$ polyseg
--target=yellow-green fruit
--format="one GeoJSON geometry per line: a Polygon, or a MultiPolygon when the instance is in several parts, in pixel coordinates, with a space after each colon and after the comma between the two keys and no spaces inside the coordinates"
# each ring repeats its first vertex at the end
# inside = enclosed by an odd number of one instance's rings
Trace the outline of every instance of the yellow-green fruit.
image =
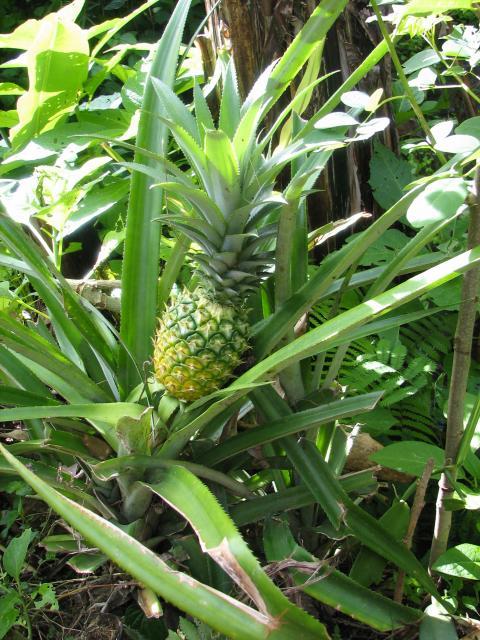
{"type": "Polygon", "coordinates": [[[248,346],[248,335],[249,327],[245,309],[240,305],[220,304],[213,295],[198,287],[193,293],[185,289],[173,298],[161,318],[155,340],[154,353],[154,366],[156,378],[170,394],[180,400],[193,401],[211,393],[222,387],[231,376],[233,371],[239,364],[248,346]]]}

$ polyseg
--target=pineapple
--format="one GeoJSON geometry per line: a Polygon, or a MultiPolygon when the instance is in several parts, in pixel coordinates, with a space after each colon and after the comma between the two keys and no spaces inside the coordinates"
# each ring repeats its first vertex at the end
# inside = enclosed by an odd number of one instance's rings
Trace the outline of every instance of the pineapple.
{"type": "Polygon", "coordinates": [[[240,362],[242,355],[248,347],[249,326],[246,312],[240,303],[238,307],[227,302],[220,304],[214,295],[199,287],[191,292],[186,288],[174,297],[160,320],[154,348],[154,364],[157,379],[165,386],[169,393],[180,400],[191,401],[207,395],[223,385],[240,362]]]}
{"type": "Polygon", "coordinates": [[[163,218],[193,241],[192,257],[198,268],[199,285],[191,290],[185,288],[173,296],[160,318],[154,344],[154,367],[156,378],[172,396],[185,401],[192,401],[214,392],[227,382],[248,348],[249,328],[245,299],[272,270],[278,213],[286,201],[274,188],[278,174],[294,157],[298,157],[308,149],[303,142],[270,151],[271,135],[267,133],[262,139],[257,138],[257,129],[265,113],[265,89],[271,69],[263,73],[242,106],[237,89],[234,68],[230,61],[224,80],[217,128],[199,86],[194,87],[194,115],[166,85],[157,80],[153,81],[163,112],[161,119],[167,125],[189,164],[185,172],[166,159],[161,160],[164,180],[160,184],[166,194],[170,213],[163,218]]]}

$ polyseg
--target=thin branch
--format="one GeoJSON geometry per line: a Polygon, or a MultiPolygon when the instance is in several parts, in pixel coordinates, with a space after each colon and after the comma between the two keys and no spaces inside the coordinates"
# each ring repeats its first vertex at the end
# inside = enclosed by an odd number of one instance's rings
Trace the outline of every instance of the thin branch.
{"type": "MultiPolygon", "coordinates": [[[[418,480],[414,499],[411,511],[410,518],[406,534],[403,541],[407,548],[410,549],[412,545],[413,537],[417,524],[425,504],[425,497],[431,475],[433,471],[435,461],[431,457],[427,462],[421,477],[418,480]]],[[[394,596],[394,602],[402,603],[403,596],[405,572],[401,570],[398,575],[394,596]]]]}
{"type": "MultiPolygon", "coordinates": [[[[454,343],[454,353],[448,404],[445,450],[445,461],[446,471],[441,475],[436,507],[436,517],[430,557],[430,569],[439,556],[446,551],[451,526],[452,514],[445,506],[446,501],[453,493],[457,472],[457,458],[464,429],[464,414],[465,398],[471,359],[471,353],[480,279],[480,269],[477,265],[464,275],[454,343]]],[[[468,236],[468,248],[472,249],[480,244],[480,164],[477,164],[475,175],[475,194],[470,199],[470,222],[468,236]]]]}

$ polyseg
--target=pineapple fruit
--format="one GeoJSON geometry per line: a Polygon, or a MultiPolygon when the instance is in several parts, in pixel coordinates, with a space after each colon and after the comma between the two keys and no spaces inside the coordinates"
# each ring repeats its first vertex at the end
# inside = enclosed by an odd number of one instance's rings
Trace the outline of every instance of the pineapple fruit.
{"type": "Polygon", "coordinates": [[[170,394],[182,401],[192,401],[202,397],[221,387],[227,380],[240,361],[248,346],[249,325],[245,310],[241,305],[237,307],[229,303],[219,304],[215,296],[200,287],[191,292],[185,289],[171,298],[171,302],[160,319],[154,347],[154,366],[157,379],[161,382],[170,394]]]}

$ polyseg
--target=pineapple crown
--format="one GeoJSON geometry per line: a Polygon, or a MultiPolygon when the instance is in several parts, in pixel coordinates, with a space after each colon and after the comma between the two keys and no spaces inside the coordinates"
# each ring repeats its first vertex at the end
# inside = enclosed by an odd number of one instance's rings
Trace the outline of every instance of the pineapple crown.
{"type": "Polygon", "coordinates": [[[167,194],[170,213],[161,218],[181,231],[200,248],[193,257],[209,286],[231,298],[242,295],[255,288],[272,270],[278,214],[282,207],[293,200],[297,201],[309,191],[325,162],[316,151],[329,148],[342,145],[337,136],[329,134],[327,142],[319,131],[306,127],[308,135],[301,135],[305,122],[294,113],[295,99],[287,106],[267,132],[260,136],[256,131],[274,102],[268,85],[275,63],[263,72],[242,105],[238,90],[234,65],[231,59],[225,73],[217,128],[201,88],[196,83],[193,93],[193,113],[166,84],[155,78],[151,78],[163,112],[160,119],[167,125],[189,164],[185,172],[165,158],[160,160],[165,178],[159,185],[167,194]],[[283,168],[301,157],[303,163],[283,193],[275,190],[276,179],[283,168]],[[272,138],[289,115],[300,133],[272,150],[272,138]]]}

